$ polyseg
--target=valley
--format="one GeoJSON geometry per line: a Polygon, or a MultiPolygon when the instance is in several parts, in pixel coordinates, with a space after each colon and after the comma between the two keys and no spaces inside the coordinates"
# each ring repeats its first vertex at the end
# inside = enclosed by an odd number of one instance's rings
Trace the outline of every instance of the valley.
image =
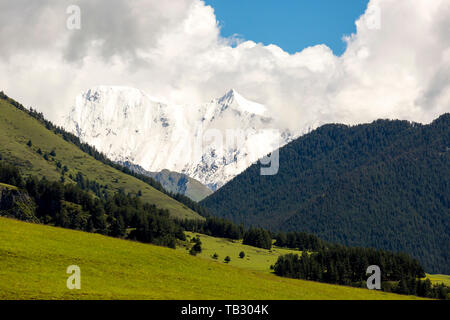
{"type": "Polygon", "coordinates": [[[407,313],[447,314],[450,289],[450,0],[401,0],[317,1],[122,0],[108,1],[0,1],[0,153],[0,302],[2,315],[27,313],[100,317],[142,315],[148,318],[181,319],[279,319],[304,318],[306,309],[320,318],[357,316],[408,317],[407,313]]]}
{"type": "MultiPolygon", "coordinates": [[[[271,233],[263,229],[248,228],[210,215],[209,211],[196,202],[180,194],[168,192],[155,180],[114,163],[88,145],[80,144],[79,140],[46,120],[34,111],[27,111],[19,104],[3,95],[0,101],[0,129],[2,133],[0,151],[0,214],[9,218],[0,218],[2,276],[6,283],[1,298],[8,299],[145,299],[181,299],[181,292],[192,290],[192,294],[183,294],[183,299],[400,299],[418,298],[390,293],[397,292],[413,295],[417,291],[404,281],[416,281],[414,274],[424,274],[421,265],[407,256],[392,254],[385,255],[404,269],[405,274],[397,272],[392,286],[385,292],[370,291],[346,280],[341,285],[294,279],[300,277],[300,273],[275,275],[278,263],[287,257],[302,256],[302,251],[274,246],[274,240],[283,238],[282,234],[271,233]],[[90,287],[79,296],[65,291],[58,279],[64,277],[55,270],[70,259],[87,267],[89,280],[99,288],[90,287]],[[19,270],[27,270],[27,276],[20,280],[18,275],[19,270]],[[227,289],[217,293],[212,292],[218,285],[227,289]],[[115,260],[119,266],[105,266],[115,260]],[[151,278],[151,284],[139,278],[151,278]],[[217,282],[220,273],[227,275],[217,282]],[[15,218],[33,223],[20,222],[10,218],[15,218]],[[27,280],[33,285],[25,289],[27,280]],[[127,260],[132,251],[136,256],[127,260]],[[28,263],[20,269],[13,267],[28,263]],[[191,231],[203,230],[206,234],[191,231]],[[145,262],[140,255],[149,258],[145,262]],[[170,267],[166,261],[174,261],[170,267]]],[[[357,252],[351,249],[324,242],[313,235],[299,234],[298,244],[305,247],[303,254],[316,255],[316,250],[357,252]]],[[[426,275],[433,282],[417,284],[430,287],[421,293],[424,297],[446,298],[448,287],[431,287],[431,283],[448,283],[448,275],[426,275]]],[[[230,184],[241,179],[240,174],[230,184]]],[[[337,259],[334,263],[346,267],[337,259]]],[[[343,278],[346,272],[342,269],[340,273],[343,278]]],[[[178,178],[169,172],[168,177],[178,178]]],[[[222,190],[229,190],[229,183],[222,190]]],[[[220,190],[210,197],[224,192],[220,190]]]]}

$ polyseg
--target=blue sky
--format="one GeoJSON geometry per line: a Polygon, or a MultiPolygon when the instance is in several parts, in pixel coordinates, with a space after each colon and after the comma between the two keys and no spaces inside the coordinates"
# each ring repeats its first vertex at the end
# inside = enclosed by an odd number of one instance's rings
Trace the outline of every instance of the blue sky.
{"type": "Polygon", "coordinates": [[[247,40],[269,44],[276,44],[289,53],[294,53],[300,51],[306,47],[318,44],[325,44],[331,48],[336,55],[341,55],[345,49],[345,44],[342,40],[343,35],[347,35],[356,32],[354,21],[363,14],[368,4],[368,0],[246,0],[205,0],[206,4],[211,5],[215,10],[216,16],[221,26],[222,36],[227,37],[237,34],[247,40]]]}

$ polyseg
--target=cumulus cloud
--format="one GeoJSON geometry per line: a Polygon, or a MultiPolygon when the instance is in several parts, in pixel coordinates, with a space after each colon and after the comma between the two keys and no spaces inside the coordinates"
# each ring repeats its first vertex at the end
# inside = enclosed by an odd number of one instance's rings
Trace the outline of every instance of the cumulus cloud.
{"type": "Polygon", "coordinates": [[[325,45],[312,46],[294,54],[289,54],[277,46],[260,44],[247,39],[228,39],[220,37],[220,29],[212,8],[200,0],[159,1],[119,0],[106,1],[94,0],[42,0],[38,1],[20,0],[10,1],[0,0],[0,89],[25,104],[42,110],[50,119],[57,121],[68,112],[78,93],[95,85],[123,85],[138,88],[166,102],[194,104],[204,102],[222,95],[230,88],[234,88],[247,98],[266,105],[280,121],[279,125],[301,131],[327,122],[359,123],[379,118],[397,118],[427,122],[450,109],[450,3],[445,0],[415,0],[371,0],[367,10],[356,22],[356,34],[344,36],[348,48],[339,58],[325,45]],[[77,4],[81,9],[81,30],[66,29],[67,6],[77,4]]]}

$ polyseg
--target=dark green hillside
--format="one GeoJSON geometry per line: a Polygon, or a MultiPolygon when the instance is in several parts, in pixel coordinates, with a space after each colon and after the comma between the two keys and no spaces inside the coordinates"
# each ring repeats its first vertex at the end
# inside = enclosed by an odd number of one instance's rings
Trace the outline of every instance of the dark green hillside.
{"type": "Polygon", "coordinates": [[[201,203],[217,216],[229,218],[238,223],[269,228],[273,230],[312,232],[325,240],[352,246],[374,247],[390,250],[407,252],[419,260],[428,272],[450,273],[450,213],[449,206],[450,185],[450,114],[445,114],[427,126],[403,121],[379,120],[369,124],[350,127],[343,125],[325,125],[280,149],[280,172],[274,176],[259,176],[260,165],[254,165],[201,203]]]}

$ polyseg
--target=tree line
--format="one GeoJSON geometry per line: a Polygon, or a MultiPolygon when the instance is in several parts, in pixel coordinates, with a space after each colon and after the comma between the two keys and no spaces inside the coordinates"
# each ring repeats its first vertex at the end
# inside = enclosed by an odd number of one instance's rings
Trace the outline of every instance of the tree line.
{"type": "Polygon", "coordinates": [[[26,217],[26,220],[68,228],[114,236],[167,246],[174,247],[177,239],[185,240],[183,230],[200,233],[212,236],[238,240],[242,239],[244,244],[266,249],[270,249],[272,245],[271,233],[263,229],[251,228],[247,230],[241,225],[237,225],[227,220],[215,217],[208,216],[205,221],[197,220],[175,220],[170,217],[168,210],[159,209],[154,205],[143,203],[138,196],[127,194],[121,189],[111,195],[107,191],[108,187],[86,177],[81,171],[70,177],[75,183],[66,183],[62,180],[49,182],[44,176],[40,179],[32,176],[23,179],[19,170],[15,167],[6,163],[0,162],[0,181],[17,187],[21,189],[34,200],[36,207],[25,215],[20,211],[11,214],[18,219],[26,217]]]}
{"type": "MultiPolygon", "coordinates": [[[[28,212],[26,220],[62,227],[129,239],[175,248],[177,239],[185,240],[183,228],[171,218],[168,210],[160,209],[153,204],[143,203],[139,197],[119,191],[109,198],[93,196],[88,190],[83,190],[80,185],[90,189],[98,184],[94,182],[86,183],[85,179],[84,183],[72,184],[65,184],[59,181],[48,181],[44,176],[40,179],[33,176],[23,179],[18,169],[8,164],[0,163],[0,181],[17,187],[34,201],[31,214],[28,212]]],[[[9,210],[5,207],[3,211],[16,218],[21,219],[24,215],[18,210],[9,210]]]]}
{"type": "Polygon", "coordinates": [[[188,219],[183,220],[179,220],[178,223],[187,231],[204,234],[209,236],[226,238],[236,240],[242,239],[244,232],[244,228],[242,225],[238,226],[230,221],[220,218],[208,216],[205,221],[188,219]]]}
{"type": "Polygon", "coordinates": [[[305,250],[312,251],[316,251],[322,249],[326,246],[326,242],[314,235],[302,232],[298,232],[289,232],[287,233],[281,232],[275,236],[275,245],[279,247],[284,247],[292,249],[296,249],[301,251],[305,250]]]}
{"type": "Polygon", "coordinates": [[[426,276],[424,270],[418,261],[403,253],[397,253],[369,248],[346,247],[338,245],[332,245],[313,252],[303,251],[301,255],[289,254],[279,257],[274,267],[274,273],[280,276],[350,286],[365,287],[368,276],[366,272],[369,265],[378,265],[381,270],[382,290],[402,294],[408,294],[426,297],[444,299],[449,299],[450,288],[443,285],[431,285],[430,280],[419,280],[426,276]]]}
{"type": "Polygon", "coordinates": [[[205,221],[193,220],[183,220],[177,222],[187,231],[195,232],[215,237],[227,238],[234,240],[243,240],[243,244],[266,249],[271,249],[272,245],[272,237],[270,232],[266,230],[257,228],[251,228],[246,230],[243,225],[237,225],[230,221],[225,219],[214,217],[207,217],[205,221]]]}
{"type": "Polygon", "coordinates": [[[243,244],[257,247],[270,250],[272,247],[272,238],[270,232],[261,228],[251,228],[245,232],[243,239],[243,244]]]}

